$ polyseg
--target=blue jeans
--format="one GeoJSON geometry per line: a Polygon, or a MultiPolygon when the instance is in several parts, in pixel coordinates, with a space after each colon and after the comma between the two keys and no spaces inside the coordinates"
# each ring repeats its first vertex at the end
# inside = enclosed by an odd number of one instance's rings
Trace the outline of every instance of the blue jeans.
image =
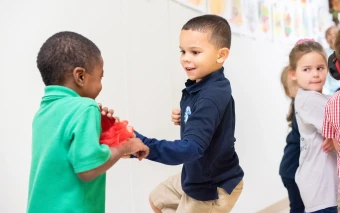
{"type": "Polygon", "coordinates": [[[300,192],[296,183],[294,179],[282,178],[282,181],[284,185],[288,192],[288,195],[290,203],[290,213],[305,213],[305,208],[302,199],[300,195],[300,192]]]}
{"type": "Polygon", "coordinates": [[[324,209],[313,212],[310,213],[338,213],[338,211],[337,206],[333,206],[335,207],[331,207],[324,209]]]}

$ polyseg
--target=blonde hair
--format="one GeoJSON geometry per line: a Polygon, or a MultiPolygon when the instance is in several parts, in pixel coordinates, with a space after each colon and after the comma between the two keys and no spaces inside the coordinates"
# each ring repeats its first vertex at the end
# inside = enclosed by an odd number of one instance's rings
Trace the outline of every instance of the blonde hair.
{"type": "Polygon", "coordinates": [[[289,79],[288,76],[290,68],[291,67],[287,66],[282,70],[281,77],[281,83],[283,87],[284,91],[287,97],[288,96],[291,100],[291,101],[288,114],[287,113],[286,119],[288,123],[289,128],[290,127],[292,126],[292,122],[294,114],[294,99],[295,98],[291,97],[290,90],[288,83],[289,79]]]}

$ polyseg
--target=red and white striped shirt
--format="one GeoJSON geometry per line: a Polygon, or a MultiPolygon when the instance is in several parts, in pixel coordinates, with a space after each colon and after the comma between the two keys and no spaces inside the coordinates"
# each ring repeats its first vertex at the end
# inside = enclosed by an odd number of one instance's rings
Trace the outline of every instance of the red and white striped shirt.
{"type": "MultiPolygon", "coordinates": [[[[334,138],[340,141],[340,91],[331,96],[331,97],[328,101],[325,107],[325,112],[323,126],[323,133],[322,133],[325,138],[334,138]]],[[[338,153],[337,161],[338,173],[338,177],[340,177],[340,170],[339,172],[340,164],[340,153],[338,153]]]]}
{"type": "Polygon", "coordinates": [[[340,138],[340,131],[339,133],[340,127],[340,92],[337,92],[329,99],[326,105],[325,109],[325,113],[323,127],[323,136],[326,138],[335,138],[339,140],[340,138]]]}

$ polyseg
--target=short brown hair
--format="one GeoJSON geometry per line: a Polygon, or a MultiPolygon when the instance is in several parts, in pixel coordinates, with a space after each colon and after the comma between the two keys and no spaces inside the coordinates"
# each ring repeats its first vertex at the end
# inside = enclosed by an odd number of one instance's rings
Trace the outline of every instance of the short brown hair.
{"type": "Polygon", "coordinates": [[[225,18],[215,15],[203,15],[190,19],[182,28],[182,30],[190,30],[202,32],[210,32],[210,41],[215,45],[220,48],[226,48],[230,49],[231,43],[231,30],[229,24],[225,18]]]}

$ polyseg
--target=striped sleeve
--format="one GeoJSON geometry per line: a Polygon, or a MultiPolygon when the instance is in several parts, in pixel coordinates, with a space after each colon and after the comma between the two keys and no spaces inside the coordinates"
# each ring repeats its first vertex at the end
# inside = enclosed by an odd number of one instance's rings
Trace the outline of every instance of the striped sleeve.
{"type": "Polygon", "coordinates": [[[332,117],[332,111],[330,105],[331,102],[329,100],[325,108],[325,112],[323,124],[323,131],[322,133],[325,138],[335,138],[335,130],[332,125],[329,118],[332,117]]]}

